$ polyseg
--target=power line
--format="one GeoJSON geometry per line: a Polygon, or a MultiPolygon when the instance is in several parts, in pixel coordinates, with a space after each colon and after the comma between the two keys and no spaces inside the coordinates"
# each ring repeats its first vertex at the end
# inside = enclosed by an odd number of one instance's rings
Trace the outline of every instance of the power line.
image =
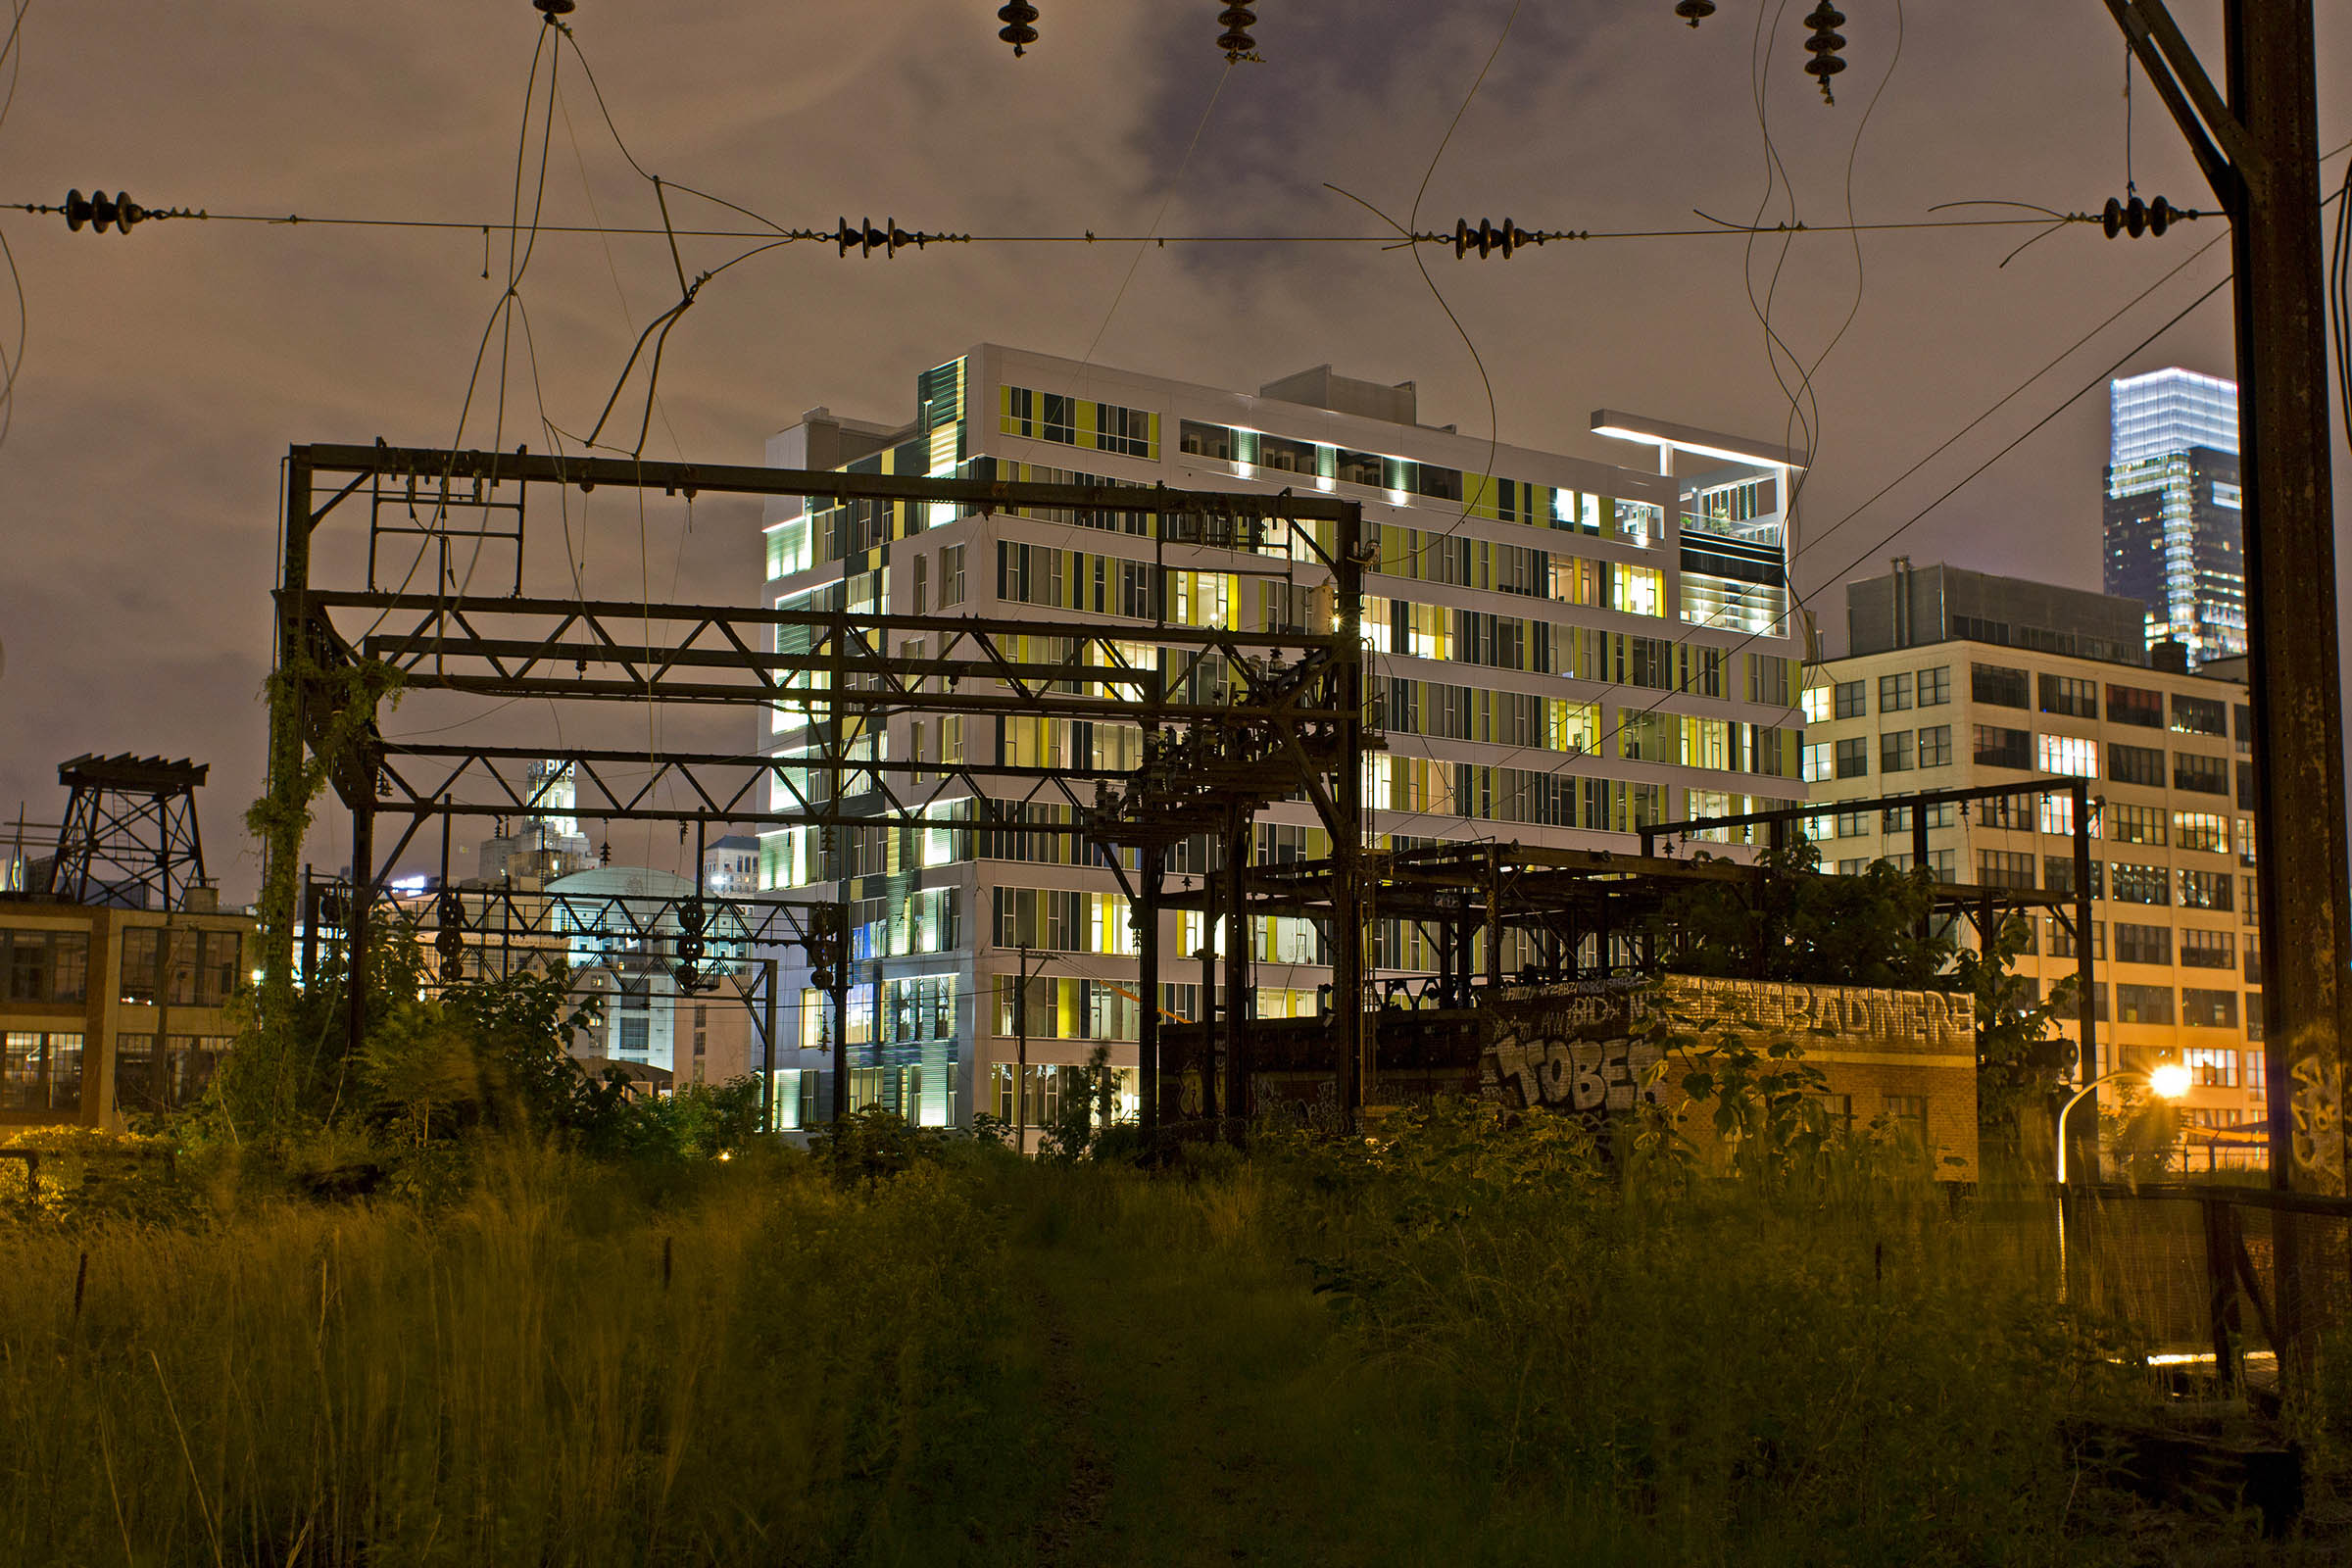
{"type": "MultiPolygon", "coordinates": [[[[899,230],[897,244],[890,244],[890,229],[841,220],[831,228],[704,228],[538,223],[536,234],[774,241],[784,239],[834,243],[841,254],[943,244],[1088,245],[1102,244],[1194,245],[1369,245],[1392,248],[1423,244],[1509,256],[1522,248],[1561,243],[1748,236],[1926,231],[2049,225],[2047,218],[1984,218],[1834,223],[1739,224],[1709,218],[1703,226],[1610,229],[1529,229],[1506,221],[1502,228],[1461,220],[1453,230],[1393,234],[1302,233],[1296,234],[1110,232],[953,233],[899,230]],[[1477,238],[1483,225],[1490,236],[1483,247],[1477,238]],[[1505,228],[1516,237],[1510,245],[1501,242],[1505,228]]],[[[269,226],[354,227],[482,233],[517,226],[509,222],[362,216],[210,212],[204,209],[144,209],[143,222],[197,221],[269,226]]],[[[66,204],[0,203],[0,212],[66,217],[66,204]]],[[[2102,215],[2076,211],[2056,220],[2064,224],[2100,225],[2102,215]]],[[[2174,218],[2218,216],[2179,210],[2174,218]]],[[[664,179],[670,189],[689,189],[664,179]]]]}
{"type": "MultiPolygon", "coordinates": [[[[2217,234],[2060,352],[2036,371],[1814,538],[1806,540],[1789,560],[1790,566],[1829,536],[1856,518],[1951,447],[2194,263],[2228,235],[2217,234]]],[[[1911,517],[1830,578],[1832,582],[1871,558],[2061,413],[2208,299],[2230,280],[2227,275],[2089,383],[1911,517]]],[[[1598,755],[1624,731],[1628,718],[1621,710],[1620,721],[1584,756],[1598,755]]],[[[2352,167],[2341,188],[2322,201],[2322,207],[2340,200],[2352,211],[2352,167]]],[[[1642,718],[1657,711],[1670,697],[1688,693],[1676,688],[1630,716],[1642,718]]],[[[1539,748],[1524,745],[1511,748],[1494,765],[1505,765],[1539,748]]],[[[1628,687],[1624,681],[1609,681],[1592,701],[1595,704],[1628,687]]],[[[2352,150],[2352,141],[2343,142],[2322,154],[2323,164],[2352,150]]],[[[1740,652],[1763,633],[1753,631],[1724,652],[1740,652]]],[[[1694,627],[1674,639],[1669,648],[1679,652],[1698,628],[1694,627]]],[[[2346,388],[2347,427],[2352,429],[2352,386],[2346,388]]],[[[1420,810],[1403,814],[1401,821],[1445,814],[1420,810]]],[[[1805,606],[1813,595],[1795,595],[1791,610],[1805,606]]]]}
{"type": "MultiPolygon", "coordinates": [[[[1927,505],[1920,509],[1832,575],[1828,582],[1834,584],[1858,565],[1871,559],[2059,416],[2203,304],[2229,283],[2230,277],[2225,275],[2164,323],[2141,340],[2028,428],[1972,469],[1927,505]]],[[[1925,457],[1824,533],[1823,537],[1848,522],[1936,457],[2044,374],[2058,363],[2078,350],[2094,335],[2196,259],[2195,254],[2144,291],[2032,376],[2015,391],[2005,396],[1959,433],[1925,457]]],[[[1655,713],[1674,697],[1689,694],[1683,688],[1667,689],[1653,702],[1629,713],[1621,708],[1618,720],[1606,735],[1598,737],[1592,750],[1583,755],[1603,756],[1608,746],[1624,733],[1633,721],[1655,713]]],[[[1766,633],[1752,631],[1722,651],[1726,657],[1740,652],[1766,633]]],[[[1520,746],[1505,754],[1501,760],[1492,765],[1506,765],[1514,759],[1538,749],[1530,746],[1520,746]]],[[[1790,612],[1806,606],[1815,595],[1793,595],[1790,612]]],[[[1594,704],[1614,691],[1625,689],[1625,683],[1613,680],[1594,700],[1594,704]]],[[[1446,814],[1426,811],[1405,813],[1401,820],[1446,814]]],[[[1691,633],[1687,632],[1670,646],[1679,649],[1687,643],[1691,633]]],[[[2196,254],[2200,256],[2219,236],[2196,254]]],[[[1808,546],[1799,549],[1799,557],[1808,546]]]]}

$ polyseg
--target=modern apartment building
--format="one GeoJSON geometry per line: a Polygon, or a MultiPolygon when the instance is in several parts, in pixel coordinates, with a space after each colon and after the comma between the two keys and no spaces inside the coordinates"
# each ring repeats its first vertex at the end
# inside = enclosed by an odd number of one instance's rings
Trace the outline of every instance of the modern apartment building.
{"type": "MultiPolygon", "coordinates": [[[[1787,590],[1788,455],[1772,448],[1621,416],[1596,416],[1594,428],[1642,444],[1638,467],[1506,446],[1419,422],[1414,386],[1354,381],[1322,367],[1244,394],[985,345],[918,376],[916,418],[904,425],[858,422],[816,409],[768,443],[770,464],[893,473],[1251,490],[1306,487],[1362,501],[1379,555],[1367,587],[1368,692],[1386,742],[1365,763],[1373,831],[1386,845],[1484,839],[1632,849],[1631,828],[1691,812],[1734,811],[1797,797],[1799,643],[1787,590]]],[[[1066,1068],[1102,1043],[1130,1070],[1140,1007],[1128,907],[1107,868],[1084,864],[1069,838],[955,828],[956,813],[838,833],[792,826],[761,835],[761,888],[843,899],[852,910],[850,1097],[939,1125],[1014,1107],[1016,1055],[1035,1065],[1023,1102],[1038,1121],[1066,1068]],[[1015,1039],[1014,976],[1024,947],[1031,953],[1025,1046],[1015,1039]]],[[[1133,656],[1166,668],[1153,626],[1302,626],[1328,577],[1298,550],[1249,554],[1159,541],[1151,518],[897,505],[807,508],[787,500],[767,510],[766,603],[1081,622],[1126,638],[1133,656]]],[[[856,735],[855,757],[1133,766],[1141,740],[1133,725],[903,714],[856,735]]],[[[1254,931],[1258,1016],[1311,1015],[1330,969],[1307,922],[1267,918],[1254,931]]],[[[823,1116],[834,1043],[801,954],[784,952],[803,1049],[782,1057],[778,1101],[788,1127],[823,1116]]],[[[1254,854],[1261,862],[1319,858],[1330,848],[1310,806],[1285,801],[1259,817],[1254,854]]],[[[1435,971],[1436,956],[1413,928],[1376,925],[1371,958],[1383,974],[1435,971]]],[[[812,748],[804,719],[782,710],[763,719],[758,745],[782,759],[812,748]]],[[[1201,947],[1197,916],[1168,914],[1161,947],[1175,972],[1201,947]]],[[[1153,1004],[1190,1018],[1196,988],[1168,983],[1153,1004]]],[[[1174,860],[1178,882],[1206,870],[1203,845],[1174,860]]]]}
{"type": "MultiPolygon", "coordinates": [[[[1804,769],[1814,800],[1858,799],[2067,774],[2093,779],[2092,952],[2103,1068],[2183,1060],[2194,1074],[2189,1119],[2210,1128],[2259,1122],[2265,1115],[2250,715],[2244,686],[2158,653],[2160,664],[2053,651],[2051,643],[2102,644],[2131,609],[2095,595],[1970,573],[1985,603],[2012,606],[1962,630],[1923,613],[1902,636],[1885,635],[1886,603],[1929,599],[1913,580],[1949,569],[1898,567],[1891,575],[1847,585],[1856,653],[1815,668],[1807,687],[1804,769]],[[2036,637],[1987,637],[1985,620],[2039,627],[2036,637]]],[[[2073,891],[2071,800],[2027,798],[1930,808],[1930,847],[1937,876],[1994,886],[2073,891]]],[[[1911,865],[1912,808],[1822,817],[1814,826],[1825,867],[1853,873],[1879,858],[1911,865]]],[[[2019,967],[2047,991],[2077,968],[2072,933],[2046,914],[2019,967]]]]}
{"type": "Polygon", "coordinates": [[[2171,639],[2186,644],[2193,664],[2247,652],[2247,628],[2236,385],[2175,368],[2111,381],[2111,454],[2105,473],[2103,586],[2109,594],[2137,601],[2145,608],[2148,645],[2171,639]]]}

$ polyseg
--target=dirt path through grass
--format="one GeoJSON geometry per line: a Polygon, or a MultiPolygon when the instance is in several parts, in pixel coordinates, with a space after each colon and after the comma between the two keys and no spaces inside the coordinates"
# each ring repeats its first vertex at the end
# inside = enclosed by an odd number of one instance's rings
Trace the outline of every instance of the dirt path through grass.
{"type": "Polygon", "coordinates": [[[1034,1323],[1041,1340],[1046,1426],[1065,1473],[1058,1495],[1046,1510],[1035,1544],[1035,1561],[1045,1568],[1076,1568],[1096,1560],[1111,1485],[1111,1467],[1095,1439],[1100,1397],[1081,1364],[1062,1301],[1042,1289],[1035,1298],[1034,1323]]]}
{"type": "Polygon", "coordinates": [[[1039,1563],[1148,1565],[1258,1562],[1340,1564],[1468,1560],[1433,1551],[1437,1542],[1466,1543],[1447,1526],[1478,1531],[1460,1499],[1432,1498],[1425,1453],[1397,1427],[1393,1400],[1336,1344],[1329,1308],[1309,1291],[1303,1270],[1279,1266],[1243,1249],[1202,1249],[1195,1239],[1064,1231],[1015,1244],[1009,1267],[1034,1288],[1039,1304],[1030,1318],[1044,1430],[1040,1447],[1053,1455],[1031,1546],[1039,1563]]]}

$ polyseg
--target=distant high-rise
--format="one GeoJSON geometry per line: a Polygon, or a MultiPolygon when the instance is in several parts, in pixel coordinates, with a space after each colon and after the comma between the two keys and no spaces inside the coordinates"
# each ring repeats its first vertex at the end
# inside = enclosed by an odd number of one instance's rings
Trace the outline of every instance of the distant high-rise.
{"type": "Polygon", "coordinates": [[[479,874],[483,881],[492,883],[518,876],[536,877],[545,883],[597,864],[597,858],[572,812],[575,797],[571,762],[553,760],[532,761],[525,770],[527,812],[501,828],[479,848],[479,874]]]}
{"type": "Polygon", "coordinates": [[[2107,593],[2137,600],[2146,608],[2149,642],[2173,637],[2186,645],[2195,662],[2246,653],[2246,609],[2236,385],[2175,368],[2111,381],[2111,456],[2106,471],[2104,514],[2104,588],[2107,593]]]}

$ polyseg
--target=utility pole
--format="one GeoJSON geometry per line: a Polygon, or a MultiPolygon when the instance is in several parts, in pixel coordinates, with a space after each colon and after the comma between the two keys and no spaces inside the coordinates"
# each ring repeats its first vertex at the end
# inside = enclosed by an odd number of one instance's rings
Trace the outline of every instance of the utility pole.
{"type": "MultiPolygon", "coordinates": [[[[2227,100],[2217,91],[2161,0],[2106,0],[2135,57],[2172,114],[2231,222],[2249,644],[2249,686],[2256,732],[2257,861],[2272,1185],[2338,1197],[2346,1192],[2340,1098],[2347,1039],[2342,982],[2352,911],[2348,880],[2321,230],[2313,0],[2225,0],[2227,100]]],[[[2305,1363],[2303,1287],[2293,1225],[2280,1225],[2277,1256],[2279,1332],[2297,1366],[2305,1363]]]]}

